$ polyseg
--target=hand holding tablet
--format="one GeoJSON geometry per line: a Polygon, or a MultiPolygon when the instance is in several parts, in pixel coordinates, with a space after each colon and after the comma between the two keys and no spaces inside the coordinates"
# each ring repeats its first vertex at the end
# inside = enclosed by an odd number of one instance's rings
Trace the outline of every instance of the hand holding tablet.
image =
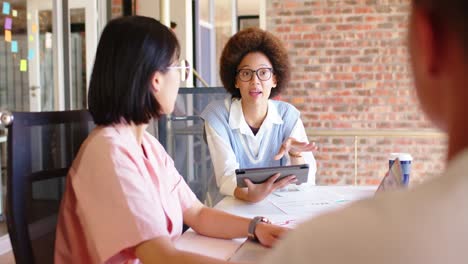
{"type": "Polygon", "coordinates": [[[275,181],[279,181],[285,177],[292,175],[295,175],[297,180],[296,184],[306,183],[308,178],[309,164],[302,164],[300,165],[279,166],[275,167],[252,168],[246,169],[239,169],[235,170],[237,182],[237,186],[243,188],[248,186],[245,183],[244,179],[250,179],[253,183],[258,184],[263,183],[276,173],[281,173],[280,177],[275,181]]]}

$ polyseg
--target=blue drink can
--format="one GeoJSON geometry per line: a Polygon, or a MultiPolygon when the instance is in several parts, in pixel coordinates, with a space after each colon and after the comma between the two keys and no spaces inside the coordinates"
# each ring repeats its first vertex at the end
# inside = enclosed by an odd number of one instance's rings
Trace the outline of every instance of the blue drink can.
{"type": "Polygon", "coordinates": [[[389,168],[391,167],[397,157],[400,161],[400,164],[402,169],[403,175],[402,183],[407,186],[409,184],[411,169],[412,160],[412,156],[408,153],[392,153],[390,154],[389,163],[389,168]]]}

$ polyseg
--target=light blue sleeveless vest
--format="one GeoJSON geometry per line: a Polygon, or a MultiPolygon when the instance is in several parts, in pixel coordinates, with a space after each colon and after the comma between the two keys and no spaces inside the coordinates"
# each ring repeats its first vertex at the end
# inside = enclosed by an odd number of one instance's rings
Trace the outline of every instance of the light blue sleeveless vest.
{"type": "Polygon", "coordinates": [[[240,129],[232,129],[229,125],[230,103],[227,110],[225,100],[220,100],[210,103],[201,114],[201,117],[215,130],[218,135],[231,145],[239,164],[240,168],[251,168],[275,166],[279,166],[286,165],[286,159],[285,155],[281,160],[274,160],[274,157],[277,153],[283,141],[289,137],[298,120],[300,113],[295,107],[288,103],[270,100],[276,108],[283,121],[283,124],[273,124],[270,130],[266,132],[263,136],[257,157],[253,154],[245,139],[248,136],[240,133],[240,129]]]}

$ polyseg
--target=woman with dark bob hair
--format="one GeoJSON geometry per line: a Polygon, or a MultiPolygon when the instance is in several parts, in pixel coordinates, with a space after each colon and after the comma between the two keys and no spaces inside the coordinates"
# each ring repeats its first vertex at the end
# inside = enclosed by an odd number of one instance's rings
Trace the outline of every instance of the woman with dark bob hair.
{"type": "Polygon", "coordinates": [[[230,38],[223,50],[220,61],[220,76],[225,89],[233,96],[225,100],[215,101],[208,105],[202,114],[204,120],[208,145],[213,162],[217,185],[221,194],[232,195],[237,198],[251,202],[259,202],[275,190],[297,181],[293,175],[289,176],[277,181],[279,174],[275,174],[262,184],[253,184],[250,180],[246,180],[247,188],[238,188],[236,182],[235,170],[239,168],[249,168],[278,166],[309,163],[309,172],[308,183],[315,184],[316,163],[311,151],[315,149],[315,144],[308,141],[299,111],[293,106],[285,102],[271,100],[287,87],[290,76],[290,67],[287,52],[278,38],[267,32],[258,28],[249,28],[239,32],[230,38]]]}
{"type": "Polygon", "coordinates": [[[61,205],[56,236],[55,263],[226,263],[224,261],[179,250],[172,243],[181,235],[183,222],[202,235],[227,239],[250,236],[266,246],[272,246],[287,229],[263,221],[259,218],[250,219],[236,216],[203,206],[197,199],[175,167],[173,161],[158,141],[145,130],[150,120],[172,112],[181,79],[187,79],[190,69],[186,63],[178,63],[180,48],[175,35],[166,27],[152,18],[135,16],[118,18],[108,23],[102,34],[97,51],[89,89],[89,110],[97,126],[83,143],[67,177],[66,189],[61,205]]]}

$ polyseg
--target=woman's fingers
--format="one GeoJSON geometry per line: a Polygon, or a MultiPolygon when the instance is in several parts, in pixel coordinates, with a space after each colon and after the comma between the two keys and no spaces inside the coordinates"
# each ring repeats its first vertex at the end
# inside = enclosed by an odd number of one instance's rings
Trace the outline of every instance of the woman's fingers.
{"type": "Polygon", "coordinates": [[[274,160],[278,160],[282,158],[289,150],[291,146],[291,141],[292,143],[293,138],[287,138],[282,144],[277,154],[275,155],[274,160]]]}
{"type": "Polygon", "coordinates": [[[297,181],[297,179],[295,175],[290,175],[280,180],[275,183],[274,184],[274,190],[285,187],[288,185],[297,181]]]}
{"type": "Polygon", "coordinates": [[[257,202],[264,199],[264,198],[275,190],[274,185],[276,180],[280,177],[280,173],[276,173],[269,178],[263,183],[257,184],[253,183],[250,179],[244,179],[245,184],[246,183],[248,190],[249,201],[253,202],[257,202]]]}
{"type": "Polygon", "coordinates": [[[267,182],[272,185],[274,184],[276,180],[280,177],[281,174],[279,173],[277,173],[273,175],[269,178],[268,178],[267,182]]]}
{"type": "Polygon", "coordinates": [[[282,145],[279,150],[277,154],[274,156],[274,160],[278,160],[282,158],[286,153],[286,147],[285,149],[284,145],[282,145]]]}
{"type": "Polygon", "coordinates": [[[260,223],[259,223],[257,227],[258,233],[257,231],[257,236],[259,239],[261,244],[267,247],[272,247],[280,239],[291,229],[287,228],[278,226],[270,224],[260,223]]]}
{"type": "Polygon", "coordinates": [[[317,147],[315,142],[308,143],[304,142],[298,142],[291,145],[291,150],[295,152],[309,152],[317,150],[317,147]]]}
{"type": "Polygon", "coordinates": [[[311,150],[309,151],[314,151],[318,149],[318,148],[315,142],[312,142],[307,145],[307,149],[311,150]]]}
{"type": "Polygon", "coordinates": [[[271,235],[266,235],[268,236],[265,236],[261,242],[262,245],[266,247],[270,248],[276,243],[277,239],[275,236],[271,235]]]}
{"type": "Polygon", "coordinates": [[[274,160],[278,160],[282,158],[284,155],[290,151],[295,152],[309,152],[317,150],[317,147],[315,142],[309,142],[311,143],[299,141],[298,142],[295,138],[289,137],[282,144],[278,152],[274,157],[274,160]]]}

